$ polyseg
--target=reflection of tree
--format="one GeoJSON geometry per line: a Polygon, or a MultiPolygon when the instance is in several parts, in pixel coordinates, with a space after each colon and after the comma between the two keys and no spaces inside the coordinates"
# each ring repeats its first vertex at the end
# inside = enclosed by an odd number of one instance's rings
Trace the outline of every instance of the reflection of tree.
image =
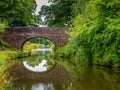
{"type": "Polygon", "coordinates": [[[14,66],[10,69],[10,75],[14,78],[18,78],[15,81],[13,85],[14,89],[12,90],[16,90],[17,89],[22,90],[21,86],[22,87],[24,87],[24,90],[32,90],[35,88],[33,87],[38,87],[39,89],[37,90],[41,90],[40,89],[41,83],[43,88],[44,86],[44,90],[66,90],[66,89],[70,83],[69,74],[69,73],[65,68],[60,65],[56,64],[54,67],[54,68],[51,69],[47,72],[35,72],[37,73],[29,71],[26,69],[25,68],[23,65],[18,64],[14,66]]]}
{"type": "Polygon", "coordinates": [[[26,58],[27,65],[28,63],[30,67],[31,66],[34,67],[39,65],[43,60],[47,60],[47,66],[48,68],[52,68],[55,63],[54,59],[53,58],[53,53],[52,55],[49,51],[49,54],[48,52],[44,54],[43,53],[39,53],[31,56],[31,57],[26,58]]]}
{"type": "Polygon", "coordinates": [[[81,64],[82,62],[78,64],[78,66],[71,65],[71,63],[63,64],[66,62],[60,63],[67,66],[64,67],[68,66],[67,67],[67,69],[70,71],[71,75],[72,84],[68,86],[66,90],[119,90],[120,86],[119,84],[120,80],[119,74],[114,72],[109,68],[104,67],[87,65],[88,64],[84,65],[86,64],[81,64]]]}

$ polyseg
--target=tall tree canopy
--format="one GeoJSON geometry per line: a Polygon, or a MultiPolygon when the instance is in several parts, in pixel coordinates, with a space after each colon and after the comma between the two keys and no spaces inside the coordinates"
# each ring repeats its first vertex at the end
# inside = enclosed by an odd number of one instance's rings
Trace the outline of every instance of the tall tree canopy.
{"type": "Polygon", "coordinates": [[[81,3],[76,3],[75,7],[73,8],[75,9],[77,14],[73,20],[73,24],[72,31],[70,34],[71,36],[70,43],[67,47],[66,45],[66,51],[64,47],[63,51],[65,51],[63,54],[67,56],[75,57],[75,62],[79,61],[80,59],[90,61],[91,63],[103,65],[109,65],[115,67],[120,67],[120,0],[90,0],[81,7],[82,2],[83,4],[82,0],[79,0],[77,1],[81,3]],[[80,10],[79,8],[84,8],[82,10],[82,12],[78,10],[80,10]],[[78,5],[79,7],[78,9],[78,5]]]}
{"type": "Polygon", "coordinates": [[[35,24],[37,20],[36,18],[38,17],[36,16],[35,15],[36,4],[35,0],[0,0],[0,20],[3,21],[9,22],[7,23],[11,26],[24,26],[31,25],[35,25],[35,24]]]}
{"type": "Polygon", "coordinates": [[[73,15],[76,16],[79,14],[81,14],[85,11],[84,8],[85,8],[87,3],[89,3],[90,0],[74,0],[74,2],[72,8],[73,15]]]}
{"type": "Polygon", "coordinates": [[[67,26],[71,23],[72,15],[72,5],[74,1],[75,0],[50,0],[48,1],[52,4],[49,6],[44,6],[46,5],[42,6],[40,13],[39,11],[39,13],[41,17],[45,17],[45,19],[42,23],[43,25],[54,26],[59,26],[59,27],[63,26],[67,26]]]}

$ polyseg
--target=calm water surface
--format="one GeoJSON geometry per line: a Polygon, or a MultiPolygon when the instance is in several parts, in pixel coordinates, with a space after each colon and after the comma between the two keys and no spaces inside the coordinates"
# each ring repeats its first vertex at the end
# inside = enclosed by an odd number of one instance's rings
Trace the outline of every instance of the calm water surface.
{"type": "Polygon", "coordinates": [[[50,54],[50,57],[47,53],[46,55],[37,54],[37,55],[30,56],[32,57],[21,59],[22,63],[18,63],[16,64],[9,70],[10,76],[11,77],[15,79],[13,82],[13,90],[120,90],[120,73],[116,73],[114,72],[110,69],[101,67],[93,66],[82,64],[80,64],[76,66],[72,65],[71,65],[68,61],[66,65],[64,61],[66,60],[61,60],[59,63],[58,60],[54,60],[50,54]],[[62,63],[60,63],[61,61],[62,63]],[[61,64],[63,63],[63,65],[61,64]],[[66,67],[68,68],[65,68],[66,67]]]}

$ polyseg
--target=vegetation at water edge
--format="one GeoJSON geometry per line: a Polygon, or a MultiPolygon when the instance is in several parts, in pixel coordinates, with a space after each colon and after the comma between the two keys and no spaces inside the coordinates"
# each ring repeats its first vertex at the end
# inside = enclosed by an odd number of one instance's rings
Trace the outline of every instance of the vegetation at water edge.
{"type": "Polygon", "coordinates": [[[73,6],[76,15],[74,19],[73,20],[73,25],[71,28],[72,32],[69,33],[70,37],[71,35],[70,43],[66,46],[61,49],[60,54],[61,56],[66,57],[74,58],[74,62],[76,62],[76,65],[79,60],[80,60],[89,62],[95,64],[112,66],[113,67],[120,67],[120,1],[118,0],[85,0],[81,11],[78,7],[78,6],[82,6],[81,5],[82,0],[78,0],[74,5],[74,8],[73,6]]]}

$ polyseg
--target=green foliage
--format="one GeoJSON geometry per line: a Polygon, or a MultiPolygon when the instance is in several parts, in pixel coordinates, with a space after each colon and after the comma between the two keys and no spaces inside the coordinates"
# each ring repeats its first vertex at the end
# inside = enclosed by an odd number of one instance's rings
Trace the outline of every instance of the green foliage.
{"type": "Polygon", "coordinates": [[[17,51],[12,52],[12,50],[9,56],[10,59],[21,58],[23,58],[29,56],[31,54],[29,52],[17,51]]]}
{"type": "Polygon", "coordinates": [[[55,63],[55,61],[53,59],[53,54],[50,52],[45,52],[44,56],[43,53],[44,52],[35,52],[38,54],[33,53],[35,54],[30,57],[25,58],[26,61],[27,59],[26,63],[27,61],[27,65],[28,63],[29,65],[35,67],[33,66],[38,66],[44,59],[48,61],[47,62],[48,67],[52,67],[55,63]]]}
{"type": "MultiPolygon", "coordinates": [[[[90,0],[84,7],[83,12],[78,15],[74,18],[73,23],[72,31],[70,34],[71,38],[70,43],[71,48],[71,52],[66,52],[68,53],[67,55],[71,54],[71,55],[75,56],[76,59],[87,60],[92,63],[96,64],[113,66],[114,67],[120,67],[120,28],[120,1],[116,0],[90,0]],[[72,51],[72,55],[71,53],[72,51]]],[[[77,4],[76,6],[78,6],[77,4]]]]}
{"type": "Polygon", "coordinates": [[[90,0],[74,0],[74,2],[72,6],[73,17],[74,16],[75,16],[79,14],[84,12],[84,9],[86,5],[90,0]]]}
{"type": "Polygon", "coordinates": [[[23,50],[28,51],[30,52],[34,49],[35,45],[36,44],[28,42],[24,44],[26,45],[23,46],[23,50]]]}
{"type": "MultiPolygon", "coordinates": [[[[42,38],[35,38],[31,39],[27,42],[25,43],[24,47],[25,51],[28,47],[29,49],[29,46],[26,46],[31,43],[32,44],[34,44],[34,46],[32,47],[36,48],[40,48],[44,47],[48,48],[48,47],[52,49],[53,50],[55,50],[55,46],[52,41],[48,40],[50,39],[42,38]]],[[[32,49],[31,47],[30,51],[32,49]]]]}
{"type": "Polygon", "coordinates": [[[1,0],[0,3],[0,17],[1,21],[4,21],[8,23],[8,25],[13,26],[22,26],[35,25],[35,24],[37,21],[37,19],[35,19],[39,17],[35,16],[35,12],[34,12],[36,7],[36,3],[35,0],[9,0],[11,1],[7,0],[1,0]]]}
{"type": "Polygon", "coordinates": [[[72,15],[72,11],[71,7],[74,2],[74,0],[49,0],[49,2],[53,3],[49,6],[44,6],[46,5],[42,6],[40,13],[39,11],[40,15],[40,16],[44,16],[45,17],[45,21],[44,21],[41,23],[49,26],[56,26],[60,27],[63,26],[67,26],[71,23],[72,15]]]}
{"type": "Polygon", "coordinates": [[[0,51],[0,68],[1,66],[1,65],[5,64],[5,61],[8,57],[9,56],[5,53],[1,53],[0,51]]]}
{"type": "Polygon", "coordinates": [[[29,42],[33,43],[40,44],[48,45],[51,41],[47,39],[43,38],[32,38],[34,39],[30,39],[29,42]]]}
{"type": "Polygon", "coordinates": [[[5,71],[6,71],[7,64],[6,66],[7,62],[6,59],[8,59],[8,54],[7,54],[4,52],[0,52],[0,90],[7,90],[11,89],[11,79],[8,80],[7,77],[7,75],[5,71]]]}
{"type": "Polygon", "coordinates": [[[0,23],[0,32],[3,32],[5,27],[5,24],[4,23],[0,23]]]}
{"type": "Polygon", "coordinates": [[[66,58],[70,56],[70,57],[75,56],[73,54],[74,52],[71,44],[69,44],[65,46],[59,49],[58,49],[60,57],[65,57],[63,58],[67,57],[66,58]]]}
{"type": "MultiPolygon", "coordinates": [[[[0,90],[12,90],[12,83],[11,85],[12,79],[8,80],[5,73],[2,72],[1,74],[0,72],[0,78],[1,76],[0,81],[0,90]]],[[[1,72],[1,68],[0,71],[1,72]]]]}
{"type": "Polygon", "coordinates": [[[9,47],[4,41],[0,39],[0,48],[4,49],[8,49],[9,47]]]}
{"type": "MultiPolygon", "coordinates": [[[[0,39],[0,48],[4,48],[5,49],[10,47],[4,42],[4,41],[0,39]]],[[[5,27],[6,27],[5,23],[1,23],[0,21],[0,33],[3,32],[5,27]]]]}

